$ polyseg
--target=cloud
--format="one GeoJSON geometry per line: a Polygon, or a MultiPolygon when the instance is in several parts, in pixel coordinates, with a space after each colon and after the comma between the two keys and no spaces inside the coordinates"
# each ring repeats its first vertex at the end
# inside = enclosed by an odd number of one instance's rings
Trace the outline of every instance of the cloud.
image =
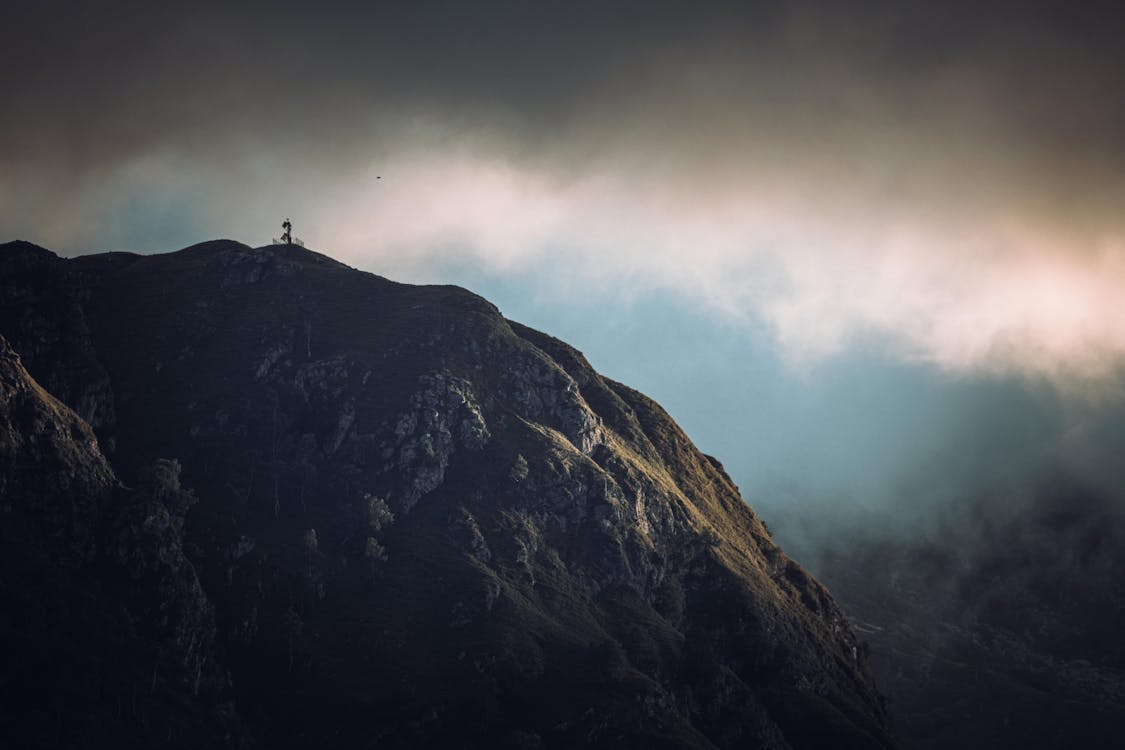
{"type": "Polygon", "coordinates": [[[783,172],[749,177],[716,193],[697,180],[592,168],[587,174],[559,176],[497,155],[429,150],[380,164],[385,179],[368,179],[342,201],[314,207],[307,219],[313,235],[333,236],[333,249],[359,265],[409,277],[452,256],[496,272],[542,268],[545,285],[562,269],[569,280],[566,294],[654,291],[674,294],[738,323],[767,322],[796,363],[811,364],[865,338],[878,338],[900,356],[955,371],[981,371],[1087,381],[1112,377],[1125,349],[1125,234],[1115,231],[1099,236],[1034,215],[1007,214],[1002,208],[937,216],[926,201],[879,202],[872,187],[858,178],[845,188],[838,180],[808,183],[783,172]]]}
{"type": "Polygon", "coordinates": [[[569,294],[672,293],[740,325],[767,325],[794,363],[806,367],[862,341],[877,340],[897,356],[958,372],[1000,372],[1081,385],[1112,381],[1125,349],[1125,170],[1125,88],[1120,83],[1122,15],[1095,3],[1067,9],[1051,3],[947,4],[914,10],[875,1],[837,10],[800,3],[718,4],[692,14],[676,3],[543,7],[501,2],[468,10],[436,2],[355,10],[281,3],[255,8],[130,4],[114,14],[50,3],[22,5],[0,32],[9,115],[0,126],[0,230],[72,252],[107,247],[167,249],[216,233],[265,242],[285,214],[312,245],[390,275],[428,279],[441,264],[470,261],[499,273],[540,269],[543,287],[569,294]]]}

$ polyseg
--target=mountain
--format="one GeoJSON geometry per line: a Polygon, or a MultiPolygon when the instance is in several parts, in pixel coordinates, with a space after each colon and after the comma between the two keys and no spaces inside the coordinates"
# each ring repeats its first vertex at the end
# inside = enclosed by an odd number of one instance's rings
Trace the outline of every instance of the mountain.
{"type": "Polygon", "coordinates": [[[164,255],[105,254],[66,259],[28,243],[0,245],[0,448],[3,452],[3,675],[0,737],[8,746],[449,747],[888,748],[895,744],[862,647],[827,590],[778,548],[716,459],[702,454],[656,402],[595,372],[578,350],[504,318],[492,304],[458,287],[401,285],[295,246],[250,247],[216,240],[164,255]]]}
{"type": "Polygon", "coordinates": [[[1021,497],[1006,498],[1008,509],[997,511],[995,499],[971,496],[951,506],[929,534],[907,537],[865,529],[836,528],[837,542],[824,542],[817,567],[872,650],[872,665],[889,705],[903,746],[923,750],[946,748],[1116,748],[1125,734],[1125,642],[1119,630],[1125,618],[1125,517],[1118,497],[1057,469],[1030,484],[1021,497]]]}

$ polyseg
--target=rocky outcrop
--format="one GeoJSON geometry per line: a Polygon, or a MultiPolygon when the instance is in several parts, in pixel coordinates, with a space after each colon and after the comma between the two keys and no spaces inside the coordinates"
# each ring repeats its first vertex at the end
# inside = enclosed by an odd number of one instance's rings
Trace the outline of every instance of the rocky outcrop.
{"type": "Polygon", "coordinates": [[[28,375],[19,357],[4,338],[0,336],[0,496],[6,513],[23,512],[33,519],[66,564],[76,566],[91,560],[95,553],[95,539],[101,504],[116,485],[116,478],[102,455],[92,430],[68,408],[45,391],[28,375]]]}
{"type": "Polygon", "coordinates": [[[478,452],[487,445],[490,434],[470,383],[446,371],[422,375],[419,379],[420,390],[409,397],[409,408],[394,421],[393,438],[384,452],[392,460],[400,478],[394,496],[401,511],[406,514],[426,494],[441,485],[455,448],[478,452]]]}
{"type": "Polygon", "coordinates": [[[85,308],[89,303],[90,279],[82,271],[67,264],[50,252],[26,242],[15,242],[0,245],[0,330],[20,354],[24,363],[35,372],[38,383],[54,396],[67,404],[87,423],[97,429],[110,431],[115,421],[115,407],[108,374],[95,354],[85,308]]]}

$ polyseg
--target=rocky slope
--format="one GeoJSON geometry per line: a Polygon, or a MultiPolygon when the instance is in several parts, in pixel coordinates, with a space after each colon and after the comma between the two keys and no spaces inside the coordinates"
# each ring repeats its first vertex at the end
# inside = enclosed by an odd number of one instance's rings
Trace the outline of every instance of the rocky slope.
{"type": "Polygon", "coordinates": [[[238,744],[238,723],[216,711],[223,678],[207,661],[214,651],[215,614],[183,549],[183,517],[194,498],[178,485],[178,464],[160,460],[141,470],[135,490],[120,485],[87,424],[43,389],[27,373],[18,356],[0,336],[0,599],[4,605],[0,620],[0,737],[5,747],[159,746],[172,737],[202,746],[238,744]]]}
{"type": "Polygon", "coordinates": [[[490,303],[459,288],[400,285],[294,246],[250,247],[219,240],[161,256],[110,254],[66,260],[24,242],[0,246],[0,332],[12,345],[3,354],[4,503],[17,544],[5,544],[3,627],[26,642],[4,697],[18,693],[17,679],[36,679],[30,718],[8,709],[0,734],[88,742],[115,736],[125,744],[306,746],[879,748],[892,746],[885,713],[854,635],[826,590],[779,550],[717,461],[700,453],[657,403],[594,372],[582,355],[562,342],[504,319],[490,303]],[[89,655],[109,645],[131,669],[119,670],[89,655]],[[71,629],[70,643],[38,634],[71,629]]]}

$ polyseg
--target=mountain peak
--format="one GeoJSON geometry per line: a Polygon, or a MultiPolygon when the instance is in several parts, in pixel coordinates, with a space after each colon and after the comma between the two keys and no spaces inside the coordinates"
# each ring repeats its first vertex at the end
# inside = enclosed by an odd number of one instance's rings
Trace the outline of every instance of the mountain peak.
{"type": "Polygon", "coordinates": [[[21,240],[0,243],[0,262],[13,267],[17,265],[25,267],[29,264],[43,263],[58,257],[50,251],[29,241],[21,240]]]}
{"type": "Polygon", "coordinates": [[[197,243],[189,246],[177,252],[188,254],[199,253],[214,253],[235,250],[251,250],[250,246],[238,241],[222,238],[197,243]]]}
{"type": "MultiPolygon", "coordinates": [[[[52,383],[95,430],[122,482],[150,487],[156,465],[162,478],[136,506],[184,516],[165,525],[176,544],[163,558],[162,577],[191,565],[199,577],[175,577],[182,601],[192,603],[184,634],[230,675],[228,684],[203,691],[199,668],[185,673],[185,705],[230,700],[245,732],[272,747],[368,742],[394,747],[443,746],[890,747],[886,717],[854,635],[826,590],[778,548],[717,461],[702,454],[659,405],[634,390],[604,378],[572,346],[503,318],[492,304],[459,287],[399,285],[295,245],[249,246],[215,240],[165,255],[58,259],[42,274],[9,275],[2,284],[0,326],[40,383],[52,383]],[[215,634],[200,629],[213,607],[215,634]]],[[[138,530],[129,542],[150,549],[138,530]]]]}

